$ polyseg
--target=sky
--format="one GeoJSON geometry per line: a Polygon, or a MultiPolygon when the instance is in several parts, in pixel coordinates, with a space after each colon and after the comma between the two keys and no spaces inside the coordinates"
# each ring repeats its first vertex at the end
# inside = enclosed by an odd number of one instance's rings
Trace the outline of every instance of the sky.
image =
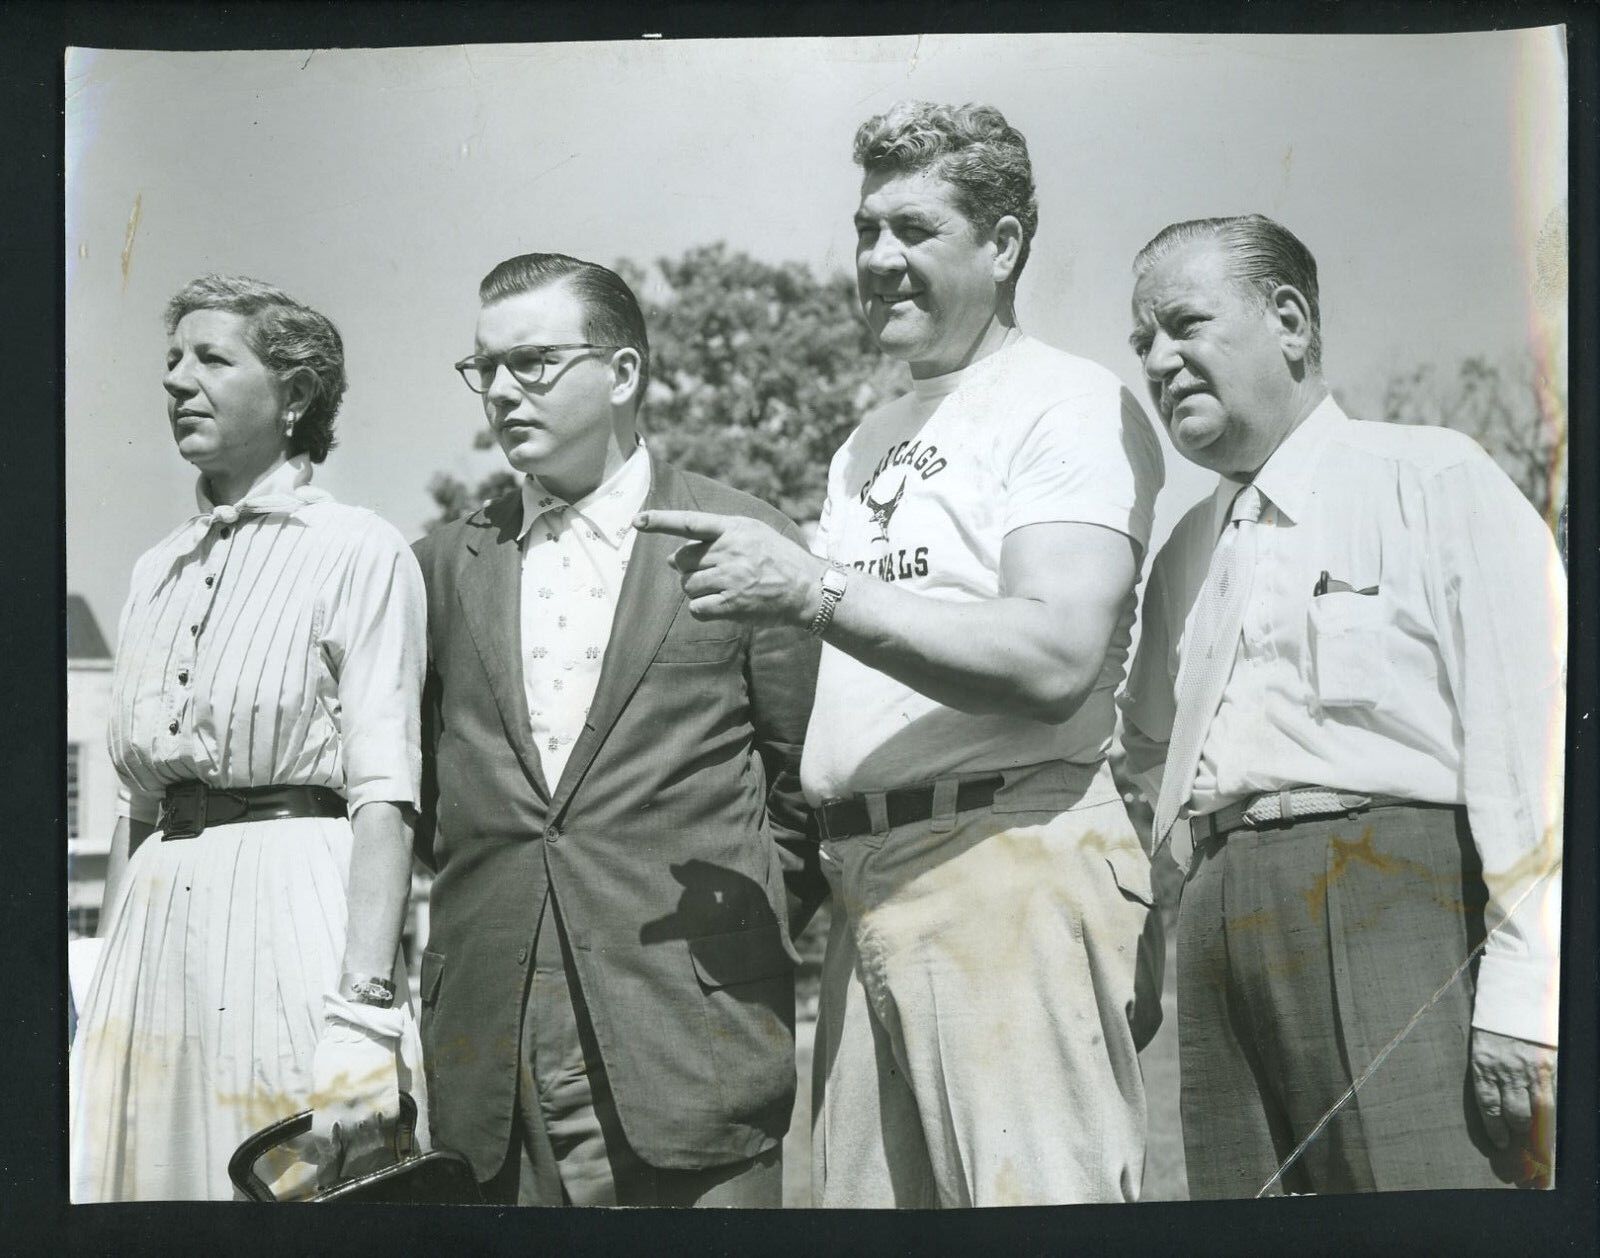
{"type": "MultiPolygon", "coordinates": [[[[1029,141],[1042,215],[1017,305],[1025,331],[1108,366],[1147,399],[1127,340],[1131,257],[1159,228],[1177,219],[1260,210],[1289,226],[1318,257],[1327,377],[1358,413],[1371,413],[1389,375],[1428,362],[1450,371],[1467,354],[1532,354],[1564,363],[1565,329],[1535,299],[1535,251],[1542,227],[1565,212],[1567,131],[1564,47],[1559,28],[1482,34],[1385,36],[1029,35],[485,45],[402,49],[195,53],[71,50],[66,63],[66,460],[68,589],[85,595],[110,640],[135,558],[194,510],[194,472],[176,455],[165,416],[163,304],[186,281],[209,270],[247,274],[275,283],[334,319],[344,338],[351,384],[338,423],[339,444],[316,478],[339,499],[373,508],[413,538],[433,511],[425,486],[437,470],[474,478],[501,456],[471,449],[483,413],[449,365],[471,350],[478,280],[502,258],[535,249],[646,263],[717,239],[769,261],[799,260],[819,271],[851,270],[859,176],[849,157],[854,127],[902,97],[996,105],[1029,141]]],[[[1175,455],[1164,440],[1168,481],[1157,508],[1156,542],[1215,480],[1175,455]]]]}

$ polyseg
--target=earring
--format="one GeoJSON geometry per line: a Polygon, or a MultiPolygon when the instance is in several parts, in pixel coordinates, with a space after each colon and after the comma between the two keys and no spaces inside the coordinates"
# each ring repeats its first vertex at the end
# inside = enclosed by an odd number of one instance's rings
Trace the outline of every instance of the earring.
{"type": "Polygon", "coordinates": [[[285,438],[292,438],[296,419],[296,414],[293,410],[286,412],[284,427],[285,438]]]}

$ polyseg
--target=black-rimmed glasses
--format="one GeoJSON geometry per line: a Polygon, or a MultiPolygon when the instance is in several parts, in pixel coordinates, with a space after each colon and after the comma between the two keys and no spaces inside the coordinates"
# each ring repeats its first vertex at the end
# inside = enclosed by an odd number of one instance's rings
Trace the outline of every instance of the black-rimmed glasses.
{"type": "Polygon", "coordinates": [[[471,390],[484,395],[492,386],[499,367],[503,363],[518,383],[525,387],[537,386],[543,378],[553,352],[569,350],[616,350],[620,346],[587,343],[566,343],[560,344],[514,346],[498,355],[474,355],[455,363],[454,367],[471,390]]]}

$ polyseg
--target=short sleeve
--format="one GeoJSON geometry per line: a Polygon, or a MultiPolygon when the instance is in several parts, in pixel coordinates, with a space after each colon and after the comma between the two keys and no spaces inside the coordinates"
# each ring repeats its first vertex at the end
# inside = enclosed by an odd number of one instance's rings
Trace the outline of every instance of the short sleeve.
{"type": "Polygon", "coordinates": [[[833,499],[831,492],[825,499],[809,544],[811,552],[818,557],[825,559],[829,557],[829,528],[833,512],[833,499]]]}
{"type": "Polygon", "coordinates": [[[426,609],[424,588],[418,562],[397,531],[373,516],[355,544],[324,636],[339,694],[341,750],[349,809],[352,815],[366,802],[387,801],[417,805],[420,798],[421,693],[426,662],[426,609]]]}
{"type": "Polygon", "coordinates": [[[832,530],[835,514],[835,504],[839,488],[841,462],[850,443],[846,442],[831,460],[827,480],[825,499],[809,544],[811,552],[819,558],[829,559],[832,545],[832,530]]]}
{"type": "Polygon", "coordinates": [[[1133,538],[1142,552],[1149,544],[1155,499],[1165,475],[1160,445],[1141,406],[1129,391],[1113,381],[1047,407],[1030,426],[1012,456],[1006,472],[1005,532],[1040,523],[1089,523],[1109,528],[1133,538]]]}

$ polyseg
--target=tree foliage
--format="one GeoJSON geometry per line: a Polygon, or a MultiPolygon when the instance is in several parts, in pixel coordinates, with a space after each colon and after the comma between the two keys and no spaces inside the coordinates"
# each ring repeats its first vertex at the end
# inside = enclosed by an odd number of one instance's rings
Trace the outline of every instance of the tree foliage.
{"type": "Polygon", "coordinates": [[[1445,426],[1468,433],[1491,454],[1545,519],[1554,525],[1565,499],[1567,460],[1565,387],[1540,373],[1531,361],[1494,362],[1483,356],[1471,356],[1460,363],[1454,376],[1442,375],[1429,365],[1393,375],[1384,391],[1382,417],[1391,422],[1445,426]]]}
{"type": "MultiPolygon", "coordinates": [[[[698,472],[763,498],[799,522],[815,518],[821,507],[830,457],[866,411],[897,390],[898,369],[881,357],[859,314],[852,280],[842,273],[818,279],[803,263],[764,263],[719,243],[694,247],[678,258],[658,260],[653,273],[625,259],[615,266],[641,299],[652,345],[652,381],[639,424],[653,450],[678,467],[698,472]]],[[[442,473],[428,487],[440,511],[432,528],[511,488],[513,475],[502,470],[473,487],[442,473]]]]}

